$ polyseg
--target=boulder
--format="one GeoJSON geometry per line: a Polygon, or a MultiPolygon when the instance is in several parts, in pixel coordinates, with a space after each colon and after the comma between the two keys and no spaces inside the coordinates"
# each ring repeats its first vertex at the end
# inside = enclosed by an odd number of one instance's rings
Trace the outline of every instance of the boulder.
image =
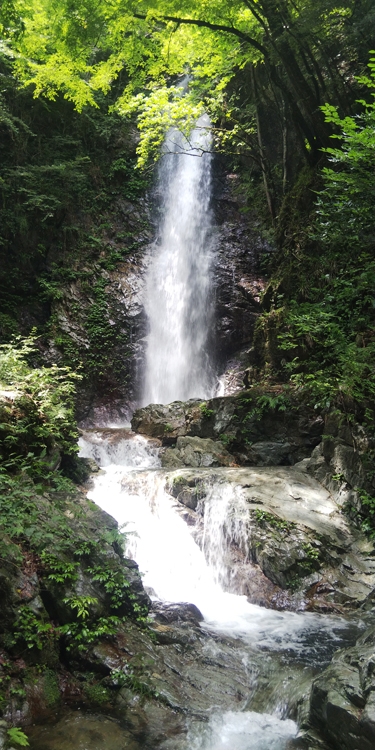
{"type": "Polygon", "coordinates": [[[161,455],[161,463],[163,467],[171,468],[181,466],[199,467],[224,466],[236,465],[235,457],[231,456],[222,443],[208,438],[190,437],[178,437],[176,443],[176,449],[168,448],[161,455]]]}
{"type": "Polygon", "coordinates": [[[341,650],[335,654],[329,667],[314,680],[311,691],[309,720],[312,727],[320,732],[336,750],[372,750],[375,746],[375,658],[374,649],[375,629],[372,627],[359,638],[355,647],[341,650]]]}
{"type": "Polygon", "coordinates": [[[156,621],[165,624],[188,622],[192,623],[196,625],[203,621],[203,616],[197,606],[192,603],[182,602],[177,603],[155,602],[152,605],[149,615],[156,621]]]}
{"type": "Polygon", "coordinates": [[[339,413],[331,413],[326,416],[323,439],[316,447],[306,465],[307,471],[329,490],[336,500],[355,521],[359,526],[363,521],[365,527],[371,529],[373,525],[373,518],[372,499],[375,494],[375,477],[371,467],[371,460],[375,447],[375,440],[373,435],[366,431],[363,425],[347,422],[345,416],[339,413]]]}
{"type": "Polygon", "coordinates": [[[214,534],[220,533],[225,550],[226,569],[220,573],[222,585],[228,590],[248,596],[250,601],[279,609],[303,609],[319,611],[342,611],[343,607],[355,607],[370,601],[375,584],[374,544],[350,525],[331,494],[307,473],[304,460],[301,465],[290,467],[262,467],[200,468],[181,468],[167,474],[166,489],[184,509],[180,514],[188,524],[197,543],[202,545],[206,534],[210,534],[210,522],[216,524],[214,534]]]}
{"type": "Polygon", "coordinates": [[[147,436],[161,439],[164,445],[172,444],[176,442],[177,438],[188,434],[199,434],[202,413],[199,407],[202,402],[194,399],[187,402],[177,401],[167,405],[153,404],[136,410],[132,416],[131,424],[133,431],[147,436]],[[198,432],[192,433],[192,424],[198,423],[197,428],[198,432]]]}
{"type": "MultiPolygon", "coordinates": [[[[296,400],[286,400],[282,393],[266,393],[257,387],[233,395],[213,398],[206,401],[192,400],[185,402],[178,401],[168,405],[152,404],[135,411],[132,420],[132,429],[144,435],[159,438],[166,447],[174,446],[179,438],[192,437],[219,441],[228,447],[236,462],[241,464],[262,466],[273,465],[292,465],[311,455],[311,452],[320,441],[324,422],[314,411],[310,411],[296,400]]],[[[168,453],[164,460],[164,466],[206,465],[186,463],[181,456],[168,453]]]]}

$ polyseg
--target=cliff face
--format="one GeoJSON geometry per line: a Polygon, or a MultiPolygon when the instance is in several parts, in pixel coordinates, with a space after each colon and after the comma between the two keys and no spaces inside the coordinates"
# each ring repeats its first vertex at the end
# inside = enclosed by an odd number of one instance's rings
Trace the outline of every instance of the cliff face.
{"type": "MultiPolygon", "coordinates": [[[[144,312],[145,274],[154,248],[152,242],[157,233],[155,218],[157,214],[156,200],[152,188],[147,199],[134,202],[117,200],[108,216],[107,228],[99,235],[103,246],[102,256],[91,262],[84,254],[77,258],[77,278],[69,283],[59,282],[59,297],[52,303],[48,342],[49,356],[74,363],[82,360],[85,375],[77,403],[78,416],[83,426],[103,425],[120,420],[128,420],[141,393],[147,321],[144,312]],[[115,260],[112,265],[105,260],[109,252],[115,260]]],[[[210,334],[213,361],[222,378],[221,390],[226,393],[242,388],[244,375],[252,356],[251,346],[255,324],[261,309],[260,298],[266,283],[259,270],[261,255],[272,251],[251,226],[249,218],[241,213],[242,201],[235,195],[232,178],[224,172],[215,182],[213,201],[215,224],[213,228],[215,249],[211,285],[214,308],[214,327],[210,334]]]]}

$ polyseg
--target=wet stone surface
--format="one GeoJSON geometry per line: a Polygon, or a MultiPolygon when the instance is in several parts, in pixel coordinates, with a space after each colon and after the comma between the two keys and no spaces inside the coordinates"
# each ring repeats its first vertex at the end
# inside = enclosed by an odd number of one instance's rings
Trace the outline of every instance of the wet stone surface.
{"type": "Polygon", "coordinates": [[[116,720],[103,716],[86,714],[72,711],[67,714],[53,726],[34,727],[29,729],[28,733],[30,744],[30,750],[141,750],[141,745],[135,741],[127,731],[116,720]]]}
{"type": "Polygon", "coordinates": [[[225,588],[248,596],[251,601],[282,609],[309,609],[317,611],[344,611],[345,607],[355,607],[365,602],[372,594],[375,584],[375,571],[374,544],[349,524],[337,503],[327,490],[306,472],[306,461],[293,467],[179,469],[166,475],[166,488],[184,510],[180,511],[191,527],[195,539],[201,546],[210,516],[217,515],[223,493],[227,492],[227,506],[222,524],[230,562],[228,576],[221,581],[225,588]],[[262,574],[266,577],[268,584],[262,579],[262,574]]]}

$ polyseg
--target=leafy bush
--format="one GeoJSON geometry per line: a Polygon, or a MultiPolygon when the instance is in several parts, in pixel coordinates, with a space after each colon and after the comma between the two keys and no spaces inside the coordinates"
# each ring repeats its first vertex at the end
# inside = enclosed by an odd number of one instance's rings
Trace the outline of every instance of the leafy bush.
{"type": "Polygon", "coordinates": [[[68,368],[55,365],[34,368],[28,363],[38,355],[35,344],[36,340],[32,335],[25,339],[17,338],[13,344],[4,344],[0,346],[0,388],[3,399],[0,405],[0,437],[2,444],[2,458],[8,468],[22,468],[29,473],[40,473],[44,475],[59,463],[59,457],[55,450],[69,455],[77,451],[77,433],[74,412],[75,382],[81,377],[68,368]]]}
{"type": "MultiPolygon", "coordinates": [[[[363,110],[362,114],[341,118],[336,107],[327,104],[322,108],[327,122],[334,124],[338,131],[331,137],[339,141],[339,146],[325,149],[333,166],[324,168],[323,173],[326,187],[320,192],[317,204],[318,214],[318,236],[329,245],[340,249],[354,247],[358,252],[358,245],[363,249],[372,246],[375,237],[374,218],[375,203],[374,182],[375,154],[375,103],[360,100],[363,110]]],[[[375,57],[371,57],[369,63],[370,75],[361,77],[357,80],[370,91],[371,96],[375,96],[375,57]]]]}

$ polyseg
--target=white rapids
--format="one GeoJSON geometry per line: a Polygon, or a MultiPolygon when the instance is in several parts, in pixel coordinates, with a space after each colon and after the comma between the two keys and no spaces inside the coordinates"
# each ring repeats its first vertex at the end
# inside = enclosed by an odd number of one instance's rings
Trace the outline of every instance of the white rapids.
{"type": "Polygon", "coordinates": [[[286,741],[296,735],[296,723],[290,719],[282,720],[273,715],[253,712],[227,712],[220,715],[213,714],[207,728],[203,732],[199,729],[195,729],[196,737],[193,729],[189,734],[189,750],[283,750],[286,741]]]}
{"type": "MultiPolygon", "coordinates": [[[[221,482],[212,493],[207,495],[204,521],[203,552],[194,541],[187,524],[176,511],[176,502],[165,490],[166,479],[179,473],[155,468],[158,464],[157,450],[143,438],[133,437],[120,441],[114,451],[113,445],[105,448],[105,441],[99,434],[91,433],[81,440],[81,455],[98,459],[100,450],[103,471],[96,479],[89,497],[115,518],[128,534],[127,555],[133,557],[139,565],[144,585],[152,597],[169,602],[191,601],[200,609],[204,617],[203,628],[239,640],[243,647],[250,649],[293,653],[298,658],[305,658],[308,653],[314,662],[319,663],[319,651],[325,640],[335,641],[341,626],[340,619],[308,613],[281,612],[263,608],[249,603],[245,596],[239,596],[223,590],[221,580],[228,581],[225,571],[225,553],[228,543],[228,529],[231,525],[226,513],[230,512],[233,495],[229,483],[221,482]],[[211,499],[216,504],[214,514],[211,499]]],[[[278,716],[244,711],[239,713],[229,712],[219,716],[213,715],[203,734],[193,735],[188,747],[194,750],[283,750],[286,739],[296,735],[297,727],[293,721],[283,719],[278,716]]],[[[241,535],[241,529],[234,525],[231,533],[241,535]]]]}
{"type": "MultiPolygon", "coordinates": [[[[124,465],[103,463],[106,472],[98,476],[89,497],[115,518],[128,534],[127,554],[136,560],[143,576],[143,584],[159,599],[172,602],[191,601],[203,612],[206,628],[243,639],[255,648],[264,647],[271,649],[305,649],[306,634],[312,631],[331,630],[339,624],[336,619],[308,613],[281,612],[250,604],[245,597],[223,591],[220,581],[225,579],[225,553],[228,548],[228,538],[224,533],[226,512],[231,491],[229,484],[220,484],[220,497],[216,492],[214,497],[216,513],[212,513],[212,504],[209,496],[205,503],[204,532],[204,553],[198,546],[191,535],[187,524],[175,510],[176,501],[164,490],[166,476],[179,473],[151,469],[157,460],[154,448],[146,449],[147,441],[139,437],[125,442],[122,448],[123,460],[128,462],[127,471],[124,465]],[[147,470],[141,470],[135,456],[134,439],[146,461],[147,470]]],[[[81,455],[93,456],[92,443],[81,440],[81,455]]]]}

